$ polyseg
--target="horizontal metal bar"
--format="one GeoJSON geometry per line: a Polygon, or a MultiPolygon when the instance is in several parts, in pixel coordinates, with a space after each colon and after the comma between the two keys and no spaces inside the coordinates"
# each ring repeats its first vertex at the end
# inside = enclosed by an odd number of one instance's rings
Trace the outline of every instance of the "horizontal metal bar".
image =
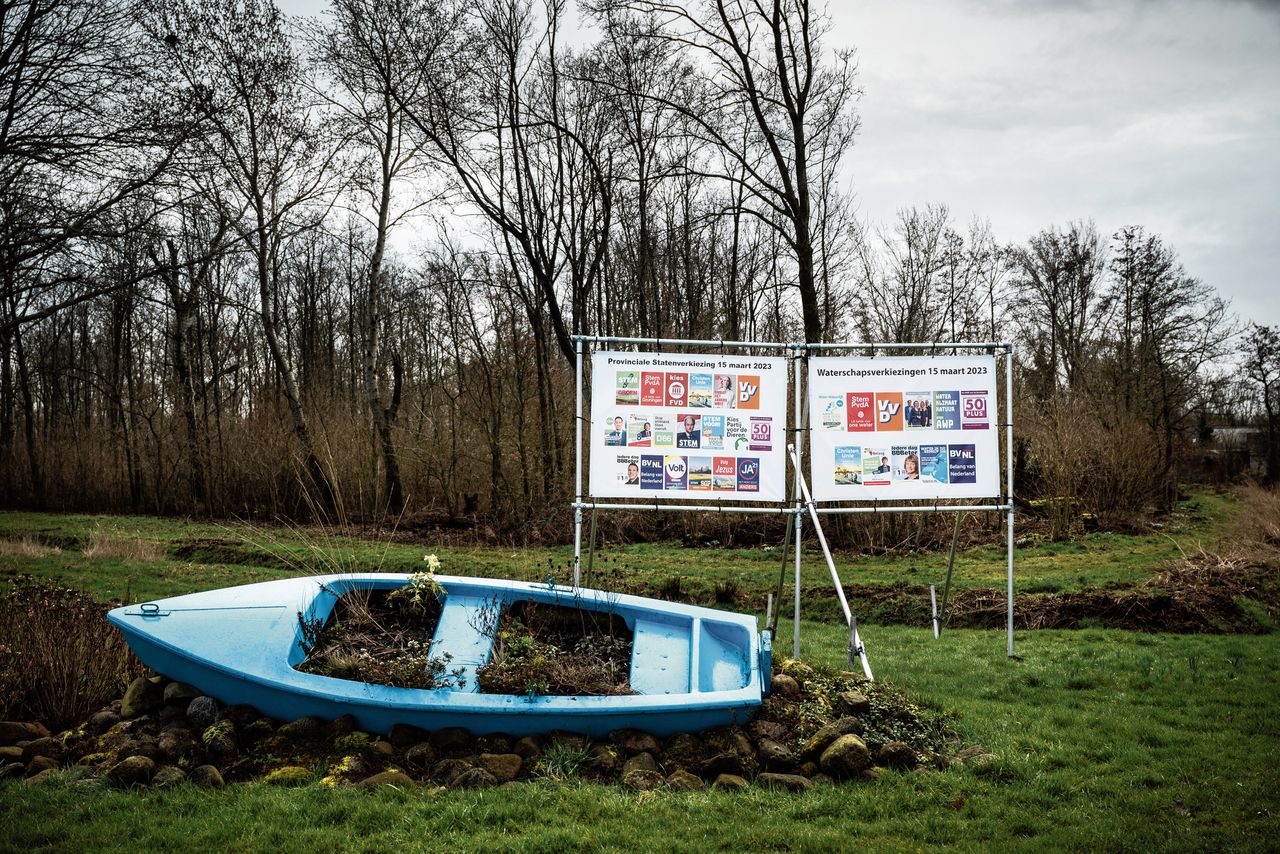
{"type": "Polygon", "coordinates": [[[804,349],[812,351],[817,350],[840,350],[885,349],[889,348],[923,350],[956,349],[1008,349],[1011,345],[1007,342],[941,342],[919,343],[875,342],[866,343],[815,343],[803,345],[804,349]]]}
{"type": "Polygon", "coordinates": [[[647,344],[658,346],[665,344],[687,346],[709,346],[727,348],[794,350],[804,346],[797,343],[731,341],[715,339],[646,338],[608,336],[574,335],[573,340],[586,342],[603,343],[647,344]]]}
{"type": "Polygon", "coordinates": [[[728,506],[720,505],[683,505],[654,503],[632,504],[584,502],[573,502],[570,506],[576,509],[640,510],[648,511],[652,510],[682,512],[706,511],[710,512],[731,513],[767,514],[786,516],[794,515],[800,511],[793,507],[728,506]]]}
{"type": "Polygon", "coordinates": [[[1006,511],[1012,508],[1010,504],[996,505],[885,505],[846,507],[817,507],[817,513],[823,514],[874,513],[901,512],[920,512],[924,513],[941,512],[986,511],[1006,511]]]}

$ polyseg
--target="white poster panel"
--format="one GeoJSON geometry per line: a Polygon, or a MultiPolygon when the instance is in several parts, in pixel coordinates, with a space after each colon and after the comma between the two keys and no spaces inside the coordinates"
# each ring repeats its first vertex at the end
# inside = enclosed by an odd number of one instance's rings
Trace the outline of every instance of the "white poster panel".
{"type": "Polygon", "coordinates": [[[671,499],[702,499],[712,501],[784,501],[787,387],[787,359],[779,357],[707,355],[597,351],[592,356],[589,493],[593,497],[629,497],[661,501],[671,499]]]}
{"type": "Polygon", "coordinates": [[[992,356],[915,356],[907,357],[815,357],[809,361],[810,477],[815,501],[849,501],[982,498],[1000,495],[1000,461],[998,443],[996,358],[992,356]]]}

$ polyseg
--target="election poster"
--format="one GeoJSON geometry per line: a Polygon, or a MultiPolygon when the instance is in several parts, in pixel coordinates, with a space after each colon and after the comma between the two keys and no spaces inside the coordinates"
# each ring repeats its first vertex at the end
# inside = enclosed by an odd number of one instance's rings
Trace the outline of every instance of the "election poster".
{"type": "Polygon", "coordinates": [[[589,494],[594,497],[629,497],[653,500],[700,499],[743,501],[784,501],[785,485],[788,370],[785,357],[702,355],[597,351],[592,357],[589,481],[589,494]]]}
{"type": "Polygon", "coordinates": [[[814,357],[809,362],[810,475],[813,498],[818,501],[848,501],[983,498],[1000,495],[1000,463],[996,409],[996,362],[994,356],[921,356],[917,357],[814,357]]]}

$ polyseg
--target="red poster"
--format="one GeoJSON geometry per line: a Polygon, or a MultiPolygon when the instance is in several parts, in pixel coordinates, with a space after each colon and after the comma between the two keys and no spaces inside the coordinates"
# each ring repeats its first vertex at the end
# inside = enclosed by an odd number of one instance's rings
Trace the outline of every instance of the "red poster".
{"type": "Polygon", "coordinates": [[[663,406],[665,399],[665,387],[664,376],[662,372],[643,372],[641,377],[640,398],[640,404],[646,406],[663,406]]]}
{"type": "Polygon", "coordinates": [[[713,457],[713,482],[715,490],[732,492],[736,490],[736,480],[737,462],[735,457],[713,457]]]}
{"type": "Polygon", "coordinates": [[[874,431],[876,427],[876,420],[874,394],[869,392],[849,392],[846,396],[846,409],[847,431],[851,432],[874,431]]]}
{"type": "Polygon", "coordinates": [[[682,407],[687,405],[688,385],[688,373],[671,373],[666,373],[666,395],[665,406],[674,407],[682,407]]]}

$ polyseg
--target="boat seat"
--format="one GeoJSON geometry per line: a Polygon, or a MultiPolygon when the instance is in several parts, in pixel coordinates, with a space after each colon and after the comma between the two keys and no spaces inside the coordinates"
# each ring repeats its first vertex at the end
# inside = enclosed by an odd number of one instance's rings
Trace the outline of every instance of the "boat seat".
{"type": "Polygon", "coordinates": [[[499,602],[490,597],[451,594],[446,597],[434,636],[431,651],[433,658],[447,654],[453,656],[446,666],[448,674],[460,669],[463,681],[461,685],[454,685],[453,690],[470,693],[479,692],[475,671],[487,662],[491,654],[495,636],[499,602]]]}
{"type": "Polygon", "coordinates": [[[689,694],[692,656],[691,641],[691,620],[683,619],[671,621],[637,616],[634,627],[630,687],[641,694],[689,694]]]}

